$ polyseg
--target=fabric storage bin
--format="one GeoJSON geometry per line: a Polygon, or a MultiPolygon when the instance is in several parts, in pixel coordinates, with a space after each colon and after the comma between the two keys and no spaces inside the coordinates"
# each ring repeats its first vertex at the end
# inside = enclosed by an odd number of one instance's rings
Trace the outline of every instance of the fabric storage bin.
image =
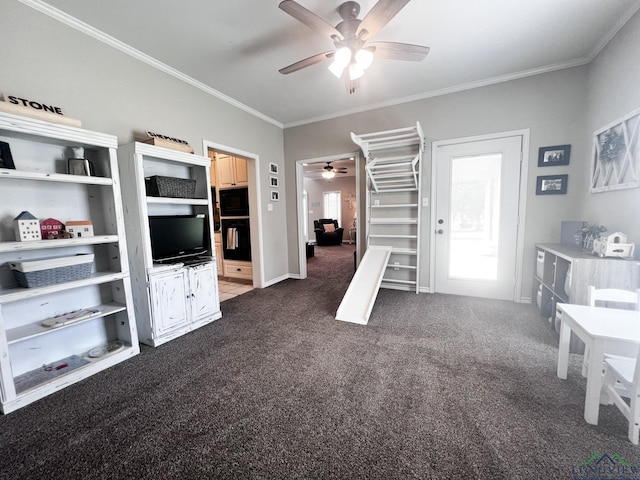
{"type": "Polygon", "coordinates": [[[543,278],[544,266],[545,252],[541,250],[538,250],[537,252],[536,269],[536,273],[537,277],[541,279],[543,278]]]}
{"type": "Polygon", "coordinates": [[[31,288],[38,287],[84,279],[89,277],[91,273],[94,258],[94,254],[79,254],[74,256],[56,257],[14,262],[10,262],[9,265],[19,286],[31,288]]]}
{"type": "Polygon", "coordinates": [[[175,177],[155,176],[145,177],[145,183],[146,191],[148,196],[159,197],[184,198],[195,198],[196,179],[184,179],[175,177]]]}

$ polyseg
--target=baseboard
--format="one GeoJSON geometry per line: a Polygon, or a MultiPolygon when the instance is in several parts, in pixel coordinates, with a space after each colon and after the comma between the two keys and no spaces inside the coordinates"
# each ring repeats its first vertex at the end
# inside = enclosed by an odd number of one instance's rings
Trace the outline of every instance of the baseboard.
{"type": "Polygon", "coordinates": [[[287,274],[280,276],[265,282],[264,286],[262,287],[265,288],[274,285],[290,278],[292,278],[290,274],[287,274]]]}

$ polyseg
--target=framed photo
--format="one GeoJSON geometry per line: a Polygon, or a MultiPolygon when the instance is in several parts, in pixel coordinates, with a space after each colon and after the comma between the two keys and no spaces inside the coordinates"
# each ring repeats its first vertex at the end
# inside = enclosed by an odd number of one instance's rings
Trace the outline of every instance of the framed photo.
{"type": "Polygon", "coordinates": [[[10,149],[10,147],[8,143],[0,141],[0,168],[15,169],[15,167],[10,149]]]}
{"type": "Polygon", "coordinates": [[[269,166],[269,172],[272,174],[278,174],[278,165],[274,163],[270,163],[269,166]]]}
{"type": "Polygon", "coordinates": [[[270,176],[270,187],[275,188],[276,188],[279,186],[278,183],[278,177],[272,176],[270,176]]]}
{"type": "Polygon", "coordinates": [[[567,192],[568,174],[563,174],[559,175],[537,176],[536,195],[553,195],[566,194],[567,192]]]}
{"type": "Polygon", "coordinates": [[[272,201],[279,201],[279,192],[275,190],[271,190],[270,195],[271,202],[272,201]]]}
{"type": "Polygon", "coordinates": [[[541,147],[539,150],[538,167],[568,165],[570,158],[571,145],[558,145],[560,146],[541,147]]]}
{"type": "Polygon", "coordinates": [[[638,137],[640,133],[640,108],[594,132],[592,165],[591,166],[591,192],[593,193],[640,187],[640,141],[638,137]]]}

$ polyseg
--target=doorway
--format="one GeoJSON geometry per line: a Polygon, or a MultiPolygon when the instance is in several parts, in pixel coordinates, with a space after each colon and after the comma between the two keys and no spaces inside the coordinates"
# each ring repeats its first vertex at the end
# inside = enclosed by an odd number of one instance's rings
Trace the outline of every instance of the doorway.
{"type": "MultiPolygon", "coordinates": [[[[359,215],[356,213],[360,204],[360,155],[356,152],[296,161],[296,184],[297,206],[298,240],[299,278],[304,279],[308,277],[307,258],[309,250],[308,243],[315,243],[315,233],[313,227],[313,221],[324,217],[324,196],[316,198],[305,186],[305,170],[312,170],[320,182],[322,178],[321,174],[328,163],[336,170],[344,168],[350,172],[346,176],[356,179],[349,186],[347,190],[343,189],[340,199],[341,207],[343,212],[341,225],[345,232],[345,241],[355,243],[356,255],[359,259],[359,250],[357,238],[359,215]],[[347,169],[346,164],[350,164],[347,169]]],[[[332,187],[327,187],[326,192],[336,189],[332,187]]],[[[335,179],[342,175],[337,173],[335,179]]]]}
{"type": "Polygon", "coordinates": [[[524,205],[526,190],[526,162],[523,153],[528,142],[528,131],[523,131],[433,143],[433,190],[435,197],[433,216],[432,283],[435,292],[516,301],[520,298],[520,285],[523,239],[524,205]]]}
{"type": "MultiPolygon", "coordinates": [[[[222,154],[228,156],[240,157],[246,161],[246,172],[237,167],[236,174],[240,172],[246,182],[246,188],[248,195],[249,215],[245,220],[250,224],[247,228],[249,237],[250,245],[248,254],[251,262],[251,270],[245,281],[250,282],[254,288],[265,288],[263,256],[262,233],[261,197],[259,156],[255,154],[213,142],[203,140],[203,150],[206,156],[211,157],[211,153],[222,154]]],[[[223,257],[224,245],[222,231],[215,232],[217,256],[223,257]]],[[[234,185],[219,185],[216,191],[219,197],[221,188],[229,188],[234,191],[242,189],[234,185]]]]}

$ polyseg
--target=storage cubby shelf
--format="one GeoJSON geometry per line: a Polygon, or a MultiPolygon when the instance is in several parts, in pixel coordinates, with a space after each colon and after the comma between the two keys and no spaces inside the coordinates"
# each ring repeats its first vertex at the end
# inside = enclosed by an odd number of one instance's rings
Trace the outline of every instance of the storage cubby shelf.
{"type": "Polygon", "coordinates": [[[192,205],[207,206],[209,201],[206,199],[200,199],[164,197],[145,197],[148,204],[178,205],[192,205]]]}
{"type": "Polygon", "coordinates": [[[43,326],[39,323],[34,323],[11,329],[6,330],[7,342],[10,344],[29,339],[40,335],[47,334],[53,331],[59,331],[99,318],[108,316],[118,312],[126,310],[126,306],[122,304],[112,303],[88,307],[92,309],[100,310],[99,314],[70,324],[57,327],[47,327],[43,326]]]}
{"type": "Polygon", "coordinates": [[[128,273],[120,272],[105,272],[103,273],[97,273],[86,279],[50,285],[42,287],[30,288],[22,288],[0,289],[0,304],[4,304],[35,297],[82,287],[90,285],[96,285],[111,282],[125,278],[128,278],[128,273]]]}
{"type": "Polygon", "coordinates": [[[67,239],[51,240],[45,240],[26,242],[0,242],[0,253],[7,252],[63,248],[77,246],[116,243],[120,240],[117,235],[98,235],[98,236],[67,239]]]}
{"type": "Polygon", "coordinates": [[[54,173],[45,173],[26,171],[16,170],[0,169],[0,179],[10,179],[23,180],[44,181],[57,182],[72,183],[92,185],[113,185],[113,180],[110,178],[91,176],[77,175],[54,173]]]}
{"type": "Polygon", "coordinates": [[[394,225],[413,224],[417,224],[417,218],[378,218],[374,219],[371,219],[371,224],[376,224],[381,225],[385,224],[394,225]]]}

